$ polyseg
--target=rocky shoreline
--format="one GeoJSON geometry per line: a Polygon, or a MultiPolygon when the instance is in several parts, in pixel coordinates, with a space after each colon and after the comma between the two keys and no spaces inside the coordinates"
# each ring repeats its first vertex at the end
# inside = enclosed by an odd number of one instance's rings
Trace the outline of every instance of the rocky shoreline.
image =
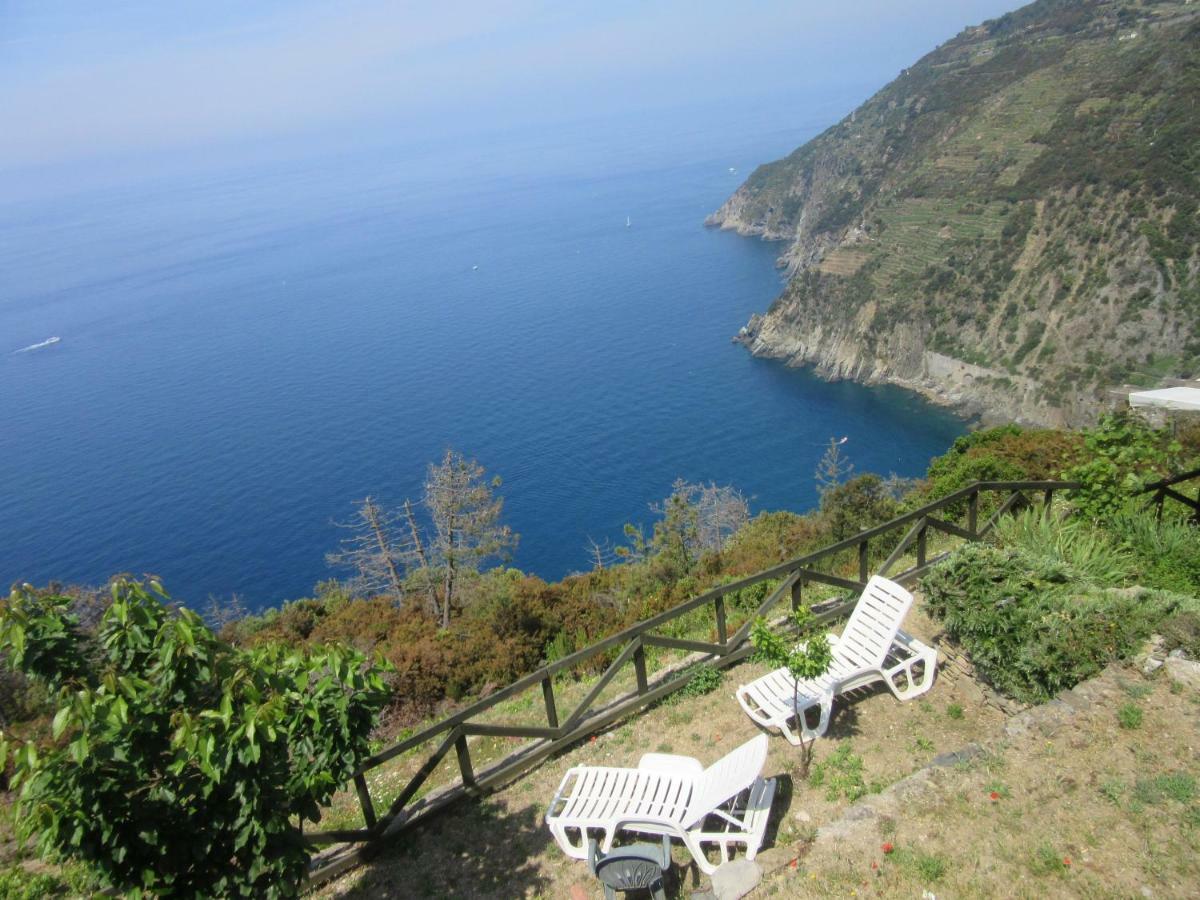
{"type": "Polygon", "coordinates": [[[858,335],[830,332],[818,323],[804,335],[761,314],[755,314],[732,339],[757,357],[779,361],[790,367],[805,368],[827,381],[849,380],[866,385],[889,384],[910,390],[964,418],[988,425],[1010,422],[1043,427],[1065,427],[1067,418],[1060,409],[1049,407],[1037,400],[1037,384],[1029,379],[1011,376],[926,349],[912,334],[896,334],[897,354],[880,356],[866,353],[864,343],[858,335]]]}

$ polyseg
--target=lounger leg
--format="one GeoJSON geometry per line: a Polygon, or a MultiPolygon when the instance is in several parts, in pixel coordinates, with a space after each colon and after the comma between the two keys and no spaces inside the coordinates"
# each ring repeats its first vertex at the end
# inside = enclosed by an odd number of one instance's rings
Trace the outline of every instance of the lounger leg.
{"type": "Polygon", "coordinates": [[[565,854],[572,858],[579,859],[586,859],[588,855],[586,829],[580,828],[580,837],[578,845],[571,841],[564,826],[556,824],[551,824],[550,829],[556,841],[565,854]]]}
{"type": "Polygon", "coordinates": [[[684,843],[691,854],[699,869],[706,875],[712,875],[716,870],[717,866],[712,865],[707,859],[703,849],[702,843],[686,832],[681,835],[684,843]]]}
{"type": "Polygon", "coordinates": [[[889,688],[897,699],[903,701],[911,699],[929,690],[932,686],[936,668],[936,658],[917,657],[906,661],[900,666],[886,673],[885,680],[889,688]],[[922,672],[919,680],[913,677],[913,668],[918,663],[922,663],[922,672]],[[905,686],[901,689],[897,684],[897,676],[903,671],[905,678],[905,686]]]}
{"type": "MultiPolygon", "coordinates": [[[[816,702],[798,709],[795,717],[797,725],[797,731],[804,739],[811,740],[823,736],[828,728],[832,707],[832,698],[824,698],[816,702]],[[819,707],[819,717],[817,726],[811,729],[808,724],[807,713],[815,706],[819,707]]],[[[788,741],[796,746],[801,746],[802,739],[785,728],[781,728],[788,741]]]]}

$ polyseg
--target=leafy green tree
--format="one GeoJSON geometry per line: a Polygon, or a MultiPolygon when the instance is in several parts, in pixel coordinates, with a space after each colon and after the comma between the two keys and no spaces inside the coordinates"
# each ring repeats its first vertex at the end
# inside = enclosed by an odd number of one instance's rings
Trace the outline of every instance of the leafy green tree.
{"type": "MultiPolygon", "coordinates": [[[[793,612],[792,621],[798,635],[791,637],[785,637],[772,629],[765,619],[759,617],[751,627],[750,637],[758,658],[770,665],[786,668],[794,681],[793,708],[799,707],[801,681],[817,678],[827,673],[832,663],[832,647],[822,630],[816,625],[809,607],[800,607],[793,612]]],[[[814,740],[805,741],[800,726],[801,754],[802,774],[806,776],[812,759],[814,740]]]]}
{"type": "Polygon", "coordinates": [[[1133,414],[1122,412],[1103,415],[1096,426],[1083,432],[1087,460],[1066,470],[1065,478],[1081,482],[1082,487],[1072,495],[1073,504],[1080,513],[1093,520],[1105,520],[1119,512],[1129,496],[1167,472],[1173,455],[1180,453],[1180,446],[1133,414]]]}
{"type": "Polygon", "coordinates": [[[898,514],[900,507],[887,482],[876,474],[865,474],[833,486],[822,492],[820,503],[821,515],[830,530],[830,536],[837,542],[863,530],[885,522],[898,514]]]}
{"type": "Polygon", "coordinates": [[[194,612],[173,607],[159,582],[116,579],[111,585],[112,601],[93,632],[81,627],[69,598],[18,586],[0,609],[0,649],[12,666],[53,691],[56,708],[49,747],[4,735],[0,753],[12,758],[18,830],[22,838],[35,840],[43,857],[80,861],[102,886],[135,895],[289,897],[297,893],[311,854],[299,833],[302,820],[318,821],[321,808],[368,754],[368,735],[387,696],[379,670],[356,651],[333,647],[302,654],[273,645],[242,652],[217,639],[194,612]]]}
{"type": "Polygon", "coordinates": [[[681,577],[689,572],[700,551],[699,519],[697,507],[692,503],[691,486],[678,478],[673,485],[672,494],[660,505],[652,506],[653,510],[663,517],[655,523],[650,545],[653,555],[666,566],[668,573],[673,577],[681,577]]]}

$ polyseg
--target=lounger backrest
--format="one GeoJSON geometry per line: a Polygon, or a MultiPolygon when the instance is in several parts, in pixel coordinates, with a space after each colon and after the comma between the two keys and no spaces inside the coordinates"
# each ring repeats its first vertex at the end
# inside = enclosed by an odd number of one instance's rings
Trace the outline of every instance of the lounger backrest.
{"type": "Polygon", "coordinates": [[[876,668],[881,666],[913,601],[913,595],[896,583],[881,576],[874,576],[870,580],[851,615],[836,647],[838,656],[860,668],[876,668]]]}
{"type": "Polygon", "coordinates": [[[708,767],[698,776],[686,817],[682,824],[684,828],[690,828],[723,803],[751,785],[760,774],[766,761],[768,746],[768,736],[761,733],[708,767]]]}

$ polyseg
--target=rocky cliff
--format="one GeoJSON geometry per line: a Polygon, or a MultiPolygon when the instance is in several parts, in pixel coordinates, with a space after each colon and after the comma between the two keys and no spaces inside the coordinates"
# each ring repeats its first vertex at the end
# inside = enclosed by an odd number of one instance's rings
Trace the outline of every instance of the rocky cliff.
{"type": "Polygon", "coordinates": [[[1068,426],[1093,419],[1109,386],[1200,374],[1200,4],[1171,0],[1041,0],[999,19],[968,29],[916,63],[846,118],[784,159],[758,168],[707,223],[787,244],[780,257],[790,281],[769,311],[752,319],[738,336],[755,354],[813,367],[824,377],[897,383],[986,418],[1068,426]]]}

